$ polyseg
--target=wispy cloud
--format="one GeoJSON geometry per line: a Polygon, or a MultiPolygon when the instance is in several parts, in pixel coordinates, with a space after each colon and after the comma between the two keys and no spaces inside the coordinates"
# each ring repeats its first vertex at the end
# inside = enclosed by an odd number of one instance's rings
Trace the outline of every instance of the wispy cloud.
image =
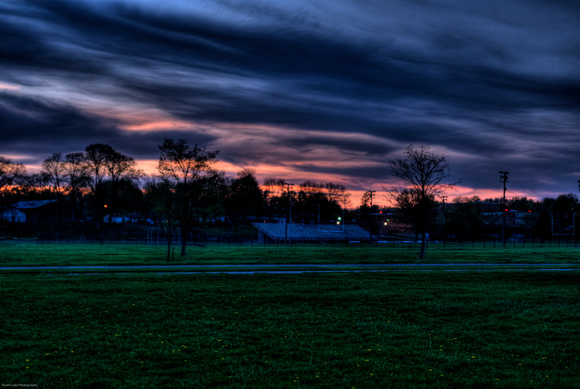
{"type": "Polygon", "coordinates": [[[354,190],[391,181],[386,162],[408,144],[430,144],[449,155],[451,167],[467,187],[483,191],[498,187],[497,170],[510,170],[513,188],[531,195],[573,191],[580,169],[576,148],[580,141],[580,78],[576,69],[580,59],[580,26],[573,16],[580,11],[580,2],[510,1],[461,2],[321,1],[266,2],[258,0],[239,2],[138,1],[134,0],[81,1],[57,0],[46,2],[27,0],[0,3],[0,136],[0,155],[19,150],[38,155],[39,161],[54,151],[81,149],[92,142],[107,142],[142,160],[155,160],[162,137],[183,137],[222,151],[220,157],[228,167],[259,166],[266,171],[338,179],[354,190]]]}

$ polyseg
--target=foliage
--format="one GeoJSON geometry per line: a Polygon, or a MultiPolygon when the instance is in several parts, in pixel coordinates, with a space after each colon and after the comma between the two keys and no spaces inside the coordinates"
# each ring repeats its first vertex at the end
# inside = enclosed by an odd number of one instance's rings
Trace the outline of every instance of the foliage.
{"type": "Polygon", "coordinates": [[[264,185],[264,193],[267,203],[268,210],[270,216],[286,217],[291,213],[291,217],[299,222],[308,223],[313,223],[317,221],[320,216],[320,221],[328,223],[331,220],[335,220],[342,215],[343,209],[349,202],[349,195],[346,191],[346,186],[330,182],[320,183],[310,180],[305,181],[298,185],[297,190],[292,190],[293,185],[281,179],[274,179],[270,178],[265,180],[264,185]],[[290,206],[292,212],[288,212],[290,206]]]}
{"type": "Polygon", "coordinates": [[[248,169],[244,169],[229,183],[225,197],[225,210],[230,220],[232,233],[234,229],[235,219],[240,218],[244,219],[249,216],[257,216],[261,215],[265,207],[265,201],[264,194],[261,189],[255,176],[255,171],[248,169]]]}
{"type": "Polygon", "coordinates": [[[480,199],[476,196],[469,198],[460,196],[454,199],[453,207],[443,207],[445,223],[445,235],[453,237],[461,241],[477,239],[483,235],[485,231],[485,223],[482,217],[481,209],[479,206],[480,199]]]}
{"type": "Polygon", "coordinates": [[[336,220],[342,216],[342,209],[348,201],[348,197],[345,186],[329,182],[323,183],[319,183],[309,180],[300,184],[300,188],[293,203],[294,208],[293,213],[302,222],[314,222],[320,217],[322,223],[332,220],[336,220]]]}

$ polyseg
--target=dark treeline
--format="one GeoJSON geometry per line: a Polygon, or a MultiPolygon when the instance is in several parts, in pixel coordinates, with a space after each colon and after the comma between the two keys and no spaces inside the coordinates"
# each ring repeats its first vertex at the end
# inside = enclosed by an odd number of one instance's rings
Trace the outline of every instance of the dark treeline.
{"type": "MultiPolygon", "coordinates": [[[[15,225],[17,211],[10,211],[16,203],[53,200],[53,212],[41,222],[45,233],[82,223],[92,229],[94,238],[101,236],[103,231],[124,215],[132,215],[131,220],[165,229],[169,248],[172,235],[178,230],[184,238],[191,232],[218,226],[224,231],[232,232],[251,221],[272,222],[289,220],[299,223],[359,222],[363,227],[374,228],[377,234],[390,234],[394,232],[421,233],[427,231],[433,238],[463,240],[481,239],[497,233],[497,221],[490,220],[503,208],[519,213],[517,220],[511,220],[511,230],[523,236],[545,239],[555,234],[570,235],[575,213],[580,213],[579,201],[575,194],[566,194],[537,201],[526,198],[512,198],[502,205],[502,199],[487,199],[459,197],[445,203],[432,196],[426,199],[436,205],[428,207],[433,213],[426,219],[421,209],[426,207],[419,202],[414,203],[412,192],[406,189],[398,192],[398,209],[384,210],[393,216],[385,230],[367,222],[383,210],[373,200],[373,192],[366,192],[355,210],[346,211],[350,201],[344,185],[313,182],[291,183],[281,179],[268,178],[260,186],[252,169],[244,169],[231,178],[215,168],[220,152],[189,144],[186,140],[165,139],[159,147],[158,174],[145,175],[132,157],[122,154],[106,144],[91,144],[83,151],[66,154],[54,153],[45,159],[39,174],[28,174],[24,166],[0,155],[0,208],[4,228],[15,225]]],[[[181,254],[185,255],[187,240],[182,239],[181,254]]],[[[27,219],[25,225],[29,226],[35,221],[27,219]]]]}
{"type": "MultiPolygon", "coordinates": [[[[22,165],[0,156],[0,207],[4,224],[11,224],[10,207],[23,202],[55,200],[55,209],[51,216],[52,228],[57,228],[58,223],[91,225],[96,237],[116,220],[113,216],[134,215],[133,219],[165,228],[169,246],[173,232],[179,229],[181,236],[188,236],[188,232],[212,226],[219,226],[232,232],[251,221],[281,221],[289,217],[296,222],[304,222],[337,220],[342,214],[348,200],[345,187],[339,184],[308,181],[293,185],[281,179],[269,178],[260,186],[252,169],[243,169],[233,178],[214,168],[220,151],[209,151],[197,145],[191,145],[185,140],[166,139],[159,147],[158,174],[147,175],[139,169],[134,158],[123,154],[106,144],[90,144],[84,151],[66,154],[54,153],[43,161],[40,173],[30,175],[22,165]]],[[[181,250],[184,255],[187,243],[183,238],[181,250]]]]}

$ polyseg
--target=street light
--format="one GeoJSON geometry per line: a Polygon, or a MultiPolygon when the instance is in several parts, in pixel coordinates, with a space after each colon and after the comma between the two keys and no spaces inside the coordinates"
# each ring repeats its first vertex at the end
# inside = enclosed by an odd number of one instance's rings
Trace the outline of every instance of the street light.
{"type": "Polygon", "coordinates": [[[289,220],[291,217],[291,201],[290,190],[290,186],[291,186],[295,185],[291,183],[286,183],[283,185],[287,186],[288,202],[288,208],[286,221],[285,228],[285,241],[288,242],[288,226],[289,220]]]}

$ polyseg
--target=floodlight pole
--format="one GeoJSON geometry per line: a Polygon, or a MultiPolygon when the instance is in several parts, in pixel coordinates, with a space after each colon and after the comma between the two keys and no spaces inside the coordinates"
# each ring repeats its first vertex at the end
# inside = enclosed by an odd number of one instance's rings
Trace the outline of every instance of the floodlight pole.
{"type": "Polygon", "coordinates": [[[289,220],[291,217],[291,201],[290,190],[290,186],[292,186],[295,184],[289,183],[288,183],[283,184],[287,186],[288,202],[288,207],[286,220],[285,229],[285,240],[287,244],[288,242],[288,226],[289,220]]]}
{"type": "Polygon", "coordinates": [[[374,193],[376,193],[376,191],[370,190],[369,193],[370,199],[369,218],[369,227],[370,225],[369,231],[370,235],[369,236],[369,243],[372,243],[372,202],[374,193]]]}
{"type": "Polygon", "coordinates": [[[441,196],[443,207],[443,240],[444,246],[445,248],[446,236],[446,221],[445,206],[445,202],[448,196],[447,195],[443,195],[441,196]]]}
{"type": "Polygon", "coordinates": [[[342,223],[342,232],[346,231],[345,230],[345,221],[346,223],[345,216],[345,212],[346,204],[347,200],[346,197],[343,197],[343,207],[342,212],[343,210],[342,223]]]}
{"type": "Polygon", "coordinates": [[[506,241],[505,237],[506,217],[506,185],[508,178],[509,172],[505,171],[499,171],[500,175],[500,180],[503,184],[503,193],[502,214],[503,218],[502,219],[502,244],[505,249],[506,241]]]}

